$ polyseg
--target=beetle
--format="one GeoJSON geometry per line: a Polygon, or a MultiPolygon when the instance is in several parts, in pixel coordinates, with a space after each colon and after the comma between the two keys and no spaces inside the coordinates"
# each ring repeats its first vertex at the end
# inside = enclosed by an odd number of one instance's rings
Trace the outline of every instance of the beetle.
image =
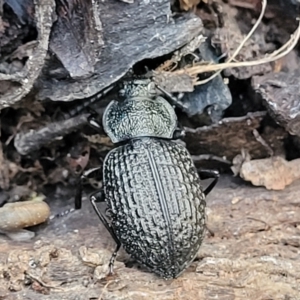
{"type": "MultiPolygon", "coordinates": [[[[184,146],[175,141],[184,134],[178,126],[177,116],[173,107],[167,100],[154,91],[152,82],[145,81],[127,85],[122,91],[126,99],[120,102],[113,100],[107,107],[103,116],[103,129],[117,146],[108,153],[103,163],[103,188],[90,195],[90,200],[98,216],[115,241],[117,245],[109,264],[112,274],[114,261],[121,246],[139,263],[158,275],[166,279],[178,277],[192,262],[197,254],[204,236],[206,196],[213,188],[217,182],[219,175],[218,171],[197,170],[189,153],[184,146]],[[97,202],[106,202],[112,220],[108,222],[107,217],[97,207],[97,202]],[[201,178],[214,178],[211,183],[204,191],[201,185],[201,178]]],[[[90,124],[98,129],[102,126],[91,117],[90,124]]],[[[81,184],[76,197],[76,202],[80,203],[81,191],[81,184]]],[[[99,169],[95,168],[92,172],[99,169]]]]}

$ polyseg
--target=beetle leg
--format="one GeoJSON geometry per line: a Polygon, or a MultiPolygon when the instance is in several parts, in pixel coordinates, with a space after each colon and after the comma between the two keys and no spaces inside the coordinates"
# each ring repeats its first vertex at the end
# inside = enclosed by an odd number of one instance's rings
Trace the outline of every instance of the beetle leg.
{"type": "Polygon", "coordinates": [[[178,106],[178,99],[166,90],[160,86],[156,84],[157,89],[160,90],[169,101],[172,104],[170,105],[178,106]]]}
{"type": "Polygon", "coordinates": [[[82,181],[84,177],[85,176],[81,175],[77,183],[76,191],[75,196],[75,209],[81,209],[82,205],[82,181]]]}
{"type": "Polygon", "coordinates": [[[204,191],[205,196],[207,196],[209,194],[216,184],[220,176],[218,171],[216,170],[210,170],[202,169],[197,171],[201,180],[207,179],[214,178],[214,179],[210,184],[204,191]]]}
{"type": "MultiPolygon", "coordinates": [[[[183,97],[183,94],[181,93],[176,97],[174,96],[159,85],[156,85],[157,89],[161,91],[166,97],[173,106],[181,107],[178,101],[183,97]]],[[[180,123],[178,123],[178,127],[175,130],[173,134],[173,139],[180,139],[184,137],[185,135],[185,131],[183,127],[180,123]]]]}
{"type": "Polygon", "coordinates": [[[185,132],[182,130],[178,128],[178,129],[175,130],[173,136],[173,138],[174,140],[181,139],[185,136],[185,132]]]}
{"type": "Polygon", "coordinates": [[[165,97],[166,97],[170,104],[174,106],[174,107],[183,108],[182,104],[180,102],[184,96],[184,93],[181,92],[177,93],[177,96],[171,95],[173,94],[169,92],[157,84],[156,83],[156,88],[163,93],[165,97]]]}
{"type": "Polygon", "coordinates": [[[102,126],[101,125],[97,119],[97,118],[99,115],[95,112],[93,112],[91,108],[89,108],[91,113],[91,114],[88,118],[88,124],[97,131],[100,132],[104,131],[102,130],[102,126]]]}
{"type": "Polygon", "coordinates": [[[90,105],[94,104],[98,101],[104,97],[113,89],[114,85],[111,85],[103,90],[97,94],[85,99],[85,100],[79,102],[82,104],[77,104],[74,106],[64,114],[65,119],[68,119],[73,117],[81,113],[85,110],[90,110],[90,105]]]}
{"type": "Polygon", "coordinates": [[[119,250],[121,246],[121,243],[117,237],[114,230],[111,225],[112,224],[109,224],[104,215],[98,208],[96,204],[97,203],[101,202],[105,202],[105,199],[104,192],[101,188],[101,190],[97,191],[90,196],[90,200],[96,213],[103,224],[111,235],[112,237],[115,241],[117,245],[114,252],[113,253],[109,263],[110,274],[113,274],[113,268],[116,257],[119,250]]]}
{"type": "Polygon", "coordinates": [[[173,135],[173,139],[183,139],[181,138],[185,137],[185,131],[183,126],[179,123],[178,123],[177,127],[174,132],[173,135]]]}
{"type": "Polygon", "coordinates": [[[87,170],[81,175],[77,183],[77,186],[75,196],[75,209],[81,209],[82,203],[82,191],[83,187],[82,186],[82,182],[84,178],[87,178],[87,176],[96,171],[97,171],[102,168],[102,167],[103,166],[87,170]]]}

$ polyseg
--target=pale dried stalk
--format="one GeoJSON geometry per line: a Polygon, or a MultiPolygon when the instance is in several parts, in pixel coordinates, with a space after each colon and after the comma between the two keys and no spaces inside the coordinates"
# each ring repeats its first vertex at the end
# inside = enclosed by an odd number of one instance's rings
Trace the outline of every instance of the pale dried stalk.
{"type": "MultiPolygon", "coordinates": [[[[226,63],[228,63],[232,62],[239,53],[244,46],[245,44],[250,38],[258,27],[262,20],[266,9],[267,4],[267,0],[262,0],[262,8],[259,17],[254,25],[250,31],[233,54],[227,61],[226,63]]],[[[206,79],[199,81],[197,81],[195,85],[199,85],[204,84],[208,82],[219,75],[222,71],[222,69],[218,71],[217,72],[206,79]]]]}
{"type": "Polygon", "coordinates": [[[262,58],[254,61],[232,62],[242,48],[246,42],[251,36],[258,26],[261,21],[264,14],[266,8],[267,2],[266,0],[262,0],[262,10],[260,15],[257,21],[251,30],[236,50],[232,56],[227,62],[219,64],[215,64],[203,65],[203,62],[199,64],[179,70],[172,72],[178,74],[183,74],[185,73],[192,77],[194,77],[201,73],[217,71],[217,72],[208,78],[200,81],[196,81],[195,85],[199,85],[204,84],[208,82],[218,75],[219,75],[221,71],[227,68],[248,67],[254,66],[275,61],[285,56],[295,47],[298,42],[300,38],[300,22],[297,18],[298,23],[298,27],[287,42],[281,47],[277,50],[270,54],[269,54],[262,58]]]}

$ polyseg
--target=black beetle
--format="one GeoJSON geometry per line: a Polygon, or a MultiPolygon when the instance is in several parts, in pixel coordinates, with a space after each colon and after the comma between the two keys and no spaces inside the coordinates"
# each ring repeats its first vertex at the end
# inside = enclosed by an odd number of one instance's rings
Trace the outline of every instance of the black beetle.
{"type": "MultiPolygon", "coordinates": [[[[219,175],[218,171],[209,171],[203,170],[198,172],[186,148],[172,140],[181,136],[182,131],[178,128],[177,117],[173,108],[163,97],[157,95],[154,91],[152,83],[143,84],[136,81],[133,85],[127,85],[123,92],[126,98],[123,102],[112,101],[107,107],[103,116],[103,128],[114,144],[118,142],[119,146],[108,153],[103,164],[103,188],[91,195],[90,199],[97,214],[117,244],[116,249],[110,261],[110,272],[112,269],[116,255],[121,246],[139,263],[164,278],[176,278],[189,266],[197,254],[203,239],[205,226],[205,196],[210,192],[217,182],[219,175]],[[107,202],[112,222],[108,222],[106,216],[98,210],[96,202],[107,202]],[[200,178],[214,178],[213,182],[203,191],[201,185],[200,178]]],[[[99,127],[92,118],[90,124],[99,127]]],[[[76,196],[79,202],[81,191],[76,196]]]]}

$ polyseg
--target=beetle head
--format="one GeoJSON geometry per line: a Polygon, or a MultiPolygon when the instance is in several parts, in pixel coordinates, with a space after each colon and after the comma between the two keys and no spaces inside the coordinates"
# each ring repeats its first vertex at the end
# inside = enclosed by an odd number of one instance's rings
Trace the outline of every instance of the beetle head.
{"type": "Polygon", "coordinates": [[[107,107],[103,116],[103,127],[108,136],[110,137],[113,143],[117,143],[138,137],[153,137],[170,139],[172,138],[177,125],[177,117],[173,108],[163,97],[157,97],[153,99],[139,96],[139,97],[128,98],[123,102],[112,101],[107,107]]]}
{"type": "Polygon", "coordinates": [[[119,95],[125,98],[140,97],[146,97],[153,98],[157,95],[156,86],[154,82],[153,82],[149,79],[135,79],[133,80],[123,81],[121,90],[119,91],[119,95]]]}

